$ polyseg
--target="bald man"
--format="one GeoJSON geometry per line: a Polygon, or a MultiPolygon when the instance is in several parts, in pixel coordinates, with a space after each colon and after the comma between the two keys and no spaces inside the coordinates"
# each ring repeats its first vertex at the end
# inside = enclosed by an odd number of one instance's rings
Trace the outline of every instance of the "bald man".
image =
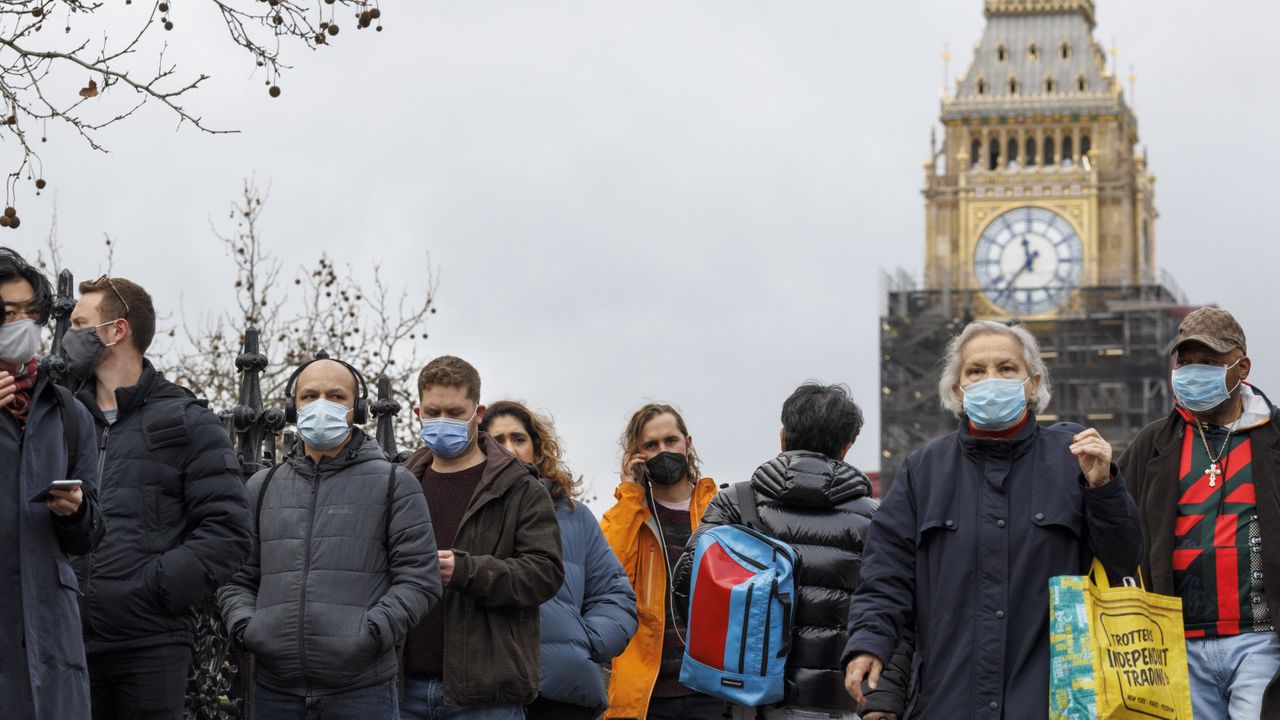
{"type": "Polygon", "coordinates": [[[226,626],[258,660],[252,715],[285,720],[392,720],[399,717],[396,685],[397,651],[409,630],[440,600],[442,589],[434,535],[424,494],[412,473],[387,461],[379,446],[354,424],[365,387],[353,367],[323,358],[304,365],[297,374],[293,397],[299,442],[281,465],[255,474],[248,484],[250,508],[254,508],[252,553],[244,566],[218,595],[226,626]]]}

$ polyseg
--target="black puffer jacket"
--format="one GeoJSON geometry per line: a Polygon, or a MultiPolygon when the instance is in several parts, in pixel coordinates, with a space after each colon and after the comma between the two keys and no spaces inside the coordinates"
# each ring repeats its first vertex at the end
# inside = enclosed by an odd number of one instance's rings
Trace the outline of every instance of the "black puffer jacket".
{"type": "MultiPolygon", "coordinates": [[[[847,638],[845,620],[853,590],[857,587],[864,541],[879,502],[872,498],[870,480],[853,466],[815,453],[796,450],[782,454],[760,466],[751,479],[763,532],[794,547],[802,557],[796,580],[798,600],[792,647],[787,666],[787,679],[794,684],[795,698],[788,698],[787,705],[852,712],[858,707],[845,690],[840,658],[847,638]]],[[[700,531],[711,526],[743,523],[736,492],[718,492],[703,516],[700,531]]],[[[677,568],[676,595],[687,597],[691,554],[687,552],[677,568]]],[[[690,551],[697,544],[697,532],[688,544],[690,551]]]]}
{"type": "Polygon", "coordinates": [[[192,641],[192,606],[207,598],[238,569],[250,550],[249,516],[239,460],[218,417],[185,389],[168,381],[147,360],[137,385],[116,389],[118,420],[109,426],[97,404],[94,385],[90,381],[77,395],[96,420],[100,471],[99,499],[108,531],[94,552],[76,565],[83,594],[81,616],[87,653],[105,652],[192,641]]]}

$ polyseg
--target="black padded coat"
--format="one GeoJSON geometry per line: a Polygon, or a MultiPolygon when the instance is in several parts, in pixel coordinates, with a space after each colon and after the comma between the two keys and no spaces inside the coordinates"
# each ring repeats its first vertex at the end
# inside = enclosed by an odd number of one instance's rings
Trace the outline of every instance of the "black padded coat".
{"type": "MultiPolygon", "coordinates": [[[[866,476],[848,464],[808,451],[785,452],[758,467],[750,481],[755,493],[761,531],[792,546],[802,557],[796,577],[798,599],[791,651],[787,663],[787,678],[795,695],[787,698],[786,705],[849,712],[858,710],[855,701],[846,693],[840,660],[847,638],[845,622],[853,590],[858,586],[863,546],[879,502],[871,497],[872,487],[866,476]]],[[[704,513],[700,530],[719,525],[743,523],[736,492],[719,492],[704,513]]],[[[687,552],[677,568],[676,593],[687,597],[692,552],[687,552]]],[[[690,551],[697,545],[696,533],[687,546],[690,551]]]]}

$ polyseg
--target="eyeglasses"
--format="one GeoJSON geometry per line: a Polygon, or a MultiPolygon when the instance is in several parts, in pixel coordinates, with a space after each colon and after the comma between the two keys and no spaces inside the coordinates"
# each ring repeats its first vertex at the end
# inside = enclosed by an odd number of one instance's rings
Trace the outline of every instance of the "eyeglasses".
{"type": "Polygon", "coordinates": [[[117,296],[124,306],[125,311],[123,315],[127,317],[130,311],[129,305],[127,301],[114,284],[111,278],[107,274],[103,274],[93,283],[100,286],[102,282],[106,282],[117,296]]]}

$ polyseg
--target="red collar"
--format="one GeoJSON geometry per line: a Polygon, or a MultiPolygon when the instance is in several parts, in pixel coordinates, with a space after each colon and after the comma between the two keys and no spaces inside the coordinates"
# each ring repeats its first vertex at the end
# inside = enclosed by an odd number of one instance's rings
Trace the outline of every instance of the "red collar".
{"type": "Polygon", "coordinates": [[[1023,418],[1013,426],[999,431],[988,431],[977,427],[970,420],[968,423],[970,433],[974,438],[1008,440],[1018,435],[1027,425],[1032,419],[1032,414],[1029,412],[1025,412],[1023,418]]]}

